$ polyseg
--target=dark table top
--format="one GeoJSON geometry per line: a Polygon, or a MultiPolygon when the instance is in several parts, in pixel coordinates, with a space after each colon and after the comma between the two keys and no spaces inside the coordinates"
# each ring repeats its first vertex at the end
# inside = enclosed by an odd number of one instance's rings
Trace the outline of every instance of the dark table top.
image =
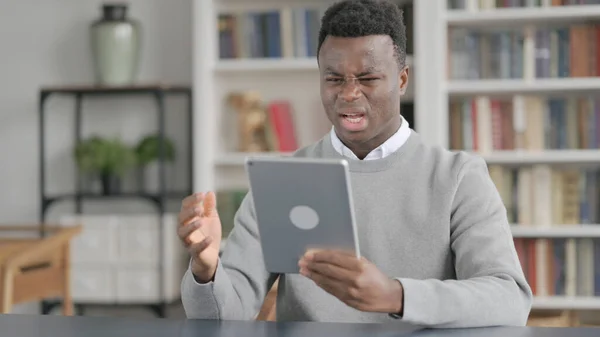
{"type": "Polygon", "coordinates": [[[600,328],[525,328],[511,327],[443,330],[425,330],[413,331],[399,330],[396,324],[349,324],[293,322],[256,322],[197,320],[139,319],[104,317],[74,317],[31,315],[0,315],[0,337],[106,337],[142,336],[147,337],[228,337],[232,336],[255,337],[362,337],[391,337],[395,336],[412,337],[565,337],[600,337],[600,328]]]}

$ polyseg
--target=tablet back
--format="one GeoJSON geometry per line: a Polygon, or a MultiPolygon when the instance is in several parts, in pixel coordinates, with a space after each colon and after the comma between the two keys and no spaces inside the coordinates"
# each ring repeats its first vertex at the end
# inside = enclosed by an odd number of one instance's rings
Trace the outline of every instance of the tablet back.
{"type": "Polygon", "coordinates": [[[309,248],[337,248],[353,251],[359,256],[359,252],[347,163],[345,160],[295,158],[251,157],[246,160],[246,167],[250,183],[250,188],[254,203],[264,258],[268,271],[275,273],[299,273],[298,260],[309,248]]]}

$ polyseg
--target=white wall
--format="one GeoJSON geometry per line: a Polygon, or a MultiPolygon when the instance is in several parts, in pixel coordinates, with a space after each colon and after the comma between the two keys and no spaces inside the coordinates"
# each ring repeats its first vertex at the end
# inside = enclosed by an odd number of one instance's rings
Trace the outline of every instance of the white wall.
{"type": "MultiPolygon", "coordinates": [[[[88,25],[99,16],[101,0],[1,0],[0,8],[0,224],[37,222],[39,210],[38,183],[38,122],[37,103],[39,87],[43,85],[64,85],[91,82],[93,78],[88,36],[88,25]]],[[[190,83],[192,76],[191,43],[191,0],[130,0],[130,15],[140,21],[144,28],[142,62],[139,80],[143,82],[160,82],[190,83]]],[[[136,141],[143,133],[156,130],[155,107],[151,98],[98,98],[84,100],[84,136],[94,132],[122,137],[126,141],[136,141]]],[[[51,192],[68,192],[73,186],[74,168],[70,156],[73,137],[73,101],[70,97],[57,97],[47,100],[47,133],[48,187],[51,192]]],[[[187,166],[186,147],[185,101],[181,99],[169,99],[166,104],[170,109],[167,115],[168,133],[176,142],[180,155],[175,174],[178,186],[186,187],[185,172],[187,166]]],[[[54,219],[60,212],[70,210],[70,204],[54,206],[49,218],[54,219]]],[[[120,203],[120,209],[130,211],[134,205],[120,203]]],[[[153,210],[142,203],[135,209],[153,210]]]]}

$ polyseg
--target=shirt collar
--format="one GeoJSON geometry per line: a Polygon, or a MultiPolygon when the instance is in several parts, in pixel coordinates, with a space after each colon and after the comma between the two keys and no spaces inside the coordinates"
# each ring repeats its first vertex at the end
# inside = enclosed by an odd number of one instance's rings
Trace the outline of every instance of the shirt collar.
{"type": "MultiPolygon", "coordinates": [[[[402,120],[400,128],[387,140],[378,147],[370,152],[363,160],[370,160],[381,159],[398,150],[407,140],[411,134],[411,130],[408,122],[401,116],[402,120]]],[[[332,144],[336,151],[345,157],[358,160],[358,157],[348,148],[343,144],[335,132],[334,128],[332,127],[330,134],[332,144]]]]}

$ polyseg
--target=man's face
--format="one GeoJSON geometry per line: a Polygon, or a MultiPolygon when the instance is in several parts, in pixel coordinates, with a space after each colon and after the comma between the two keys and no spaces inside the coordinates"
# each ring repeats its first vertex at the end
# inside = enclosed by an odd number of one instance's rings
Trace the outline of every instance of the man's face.
{"type": "Polygon", "coordinates": [[[319,58],[321,96],[322,102],[328,117],[334,126],[337,134],[346,145],[366,149],[375,147],[382,143],[396,131],[401,121],[399,113],[400,97],[405,91],[408,79],[408,68],[400,69],[391,38],[385,34],[354,38],[327,37],[321,47],[319,58]]]}

